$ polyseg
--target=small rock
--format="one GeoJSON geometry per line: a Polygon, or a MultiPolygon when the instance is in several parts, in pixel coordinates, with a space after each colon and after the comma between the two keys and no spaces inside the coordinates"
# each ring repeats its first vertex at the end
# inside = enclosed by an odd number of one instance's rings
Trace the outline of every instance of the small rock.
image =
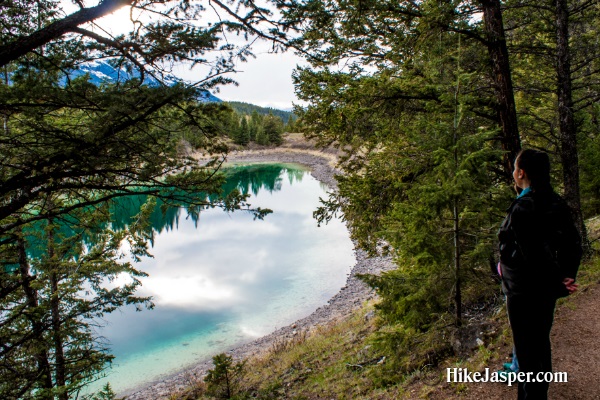
{"type": "Polygon", "coordinates": [[[367,312],[364,316],[365,321],[368,321],[372,319],[375,315],[375,314],[374,310],[370,310],[372,311],[367,312]]]}
{"type": "Polygon", "coordinates": [[[476,339],[476,344],[479,346],[483,346],[484,344],[483,340],[482,340],[479,338],[476,339]]]}
{"type": "Polygon", "coordinates": [[[383,364],[385,362],[386,358],[384,355],[377,363],[379,365],[383,364]]]}

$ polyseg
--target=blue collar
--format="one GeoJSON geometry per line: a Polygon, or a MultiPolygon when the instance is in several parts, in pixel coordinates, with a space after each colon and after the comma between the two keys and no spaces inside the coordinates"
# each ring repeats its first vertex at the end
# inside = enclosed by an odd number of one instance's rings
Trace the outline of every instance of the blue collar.
{"type": "Polygon", "coordinates": [[[518,199],[531,192],[532,191],[531,187],[528,187],[524,189],[517,197],[517,199],[518,199]]]}

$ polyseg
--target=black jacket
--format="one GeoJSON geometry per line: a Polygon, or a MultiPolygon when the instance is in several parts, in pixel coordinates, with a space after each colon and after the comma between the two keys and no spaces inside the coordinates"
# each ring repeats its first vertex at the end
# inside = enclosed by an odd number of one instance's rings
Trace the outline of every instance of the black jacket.
{"type": "Polygon", "coordinates": [[[515,200],[510,207],[498,233],[503,290],[507,296],[526,295],[561,297],[569,295],[562,281],[566,276],[575,280],[582,254],[581,239],[573,222],[570,209],[562,198],[553,192],[542,195],[535,192],[531,192],[515,200]]]}

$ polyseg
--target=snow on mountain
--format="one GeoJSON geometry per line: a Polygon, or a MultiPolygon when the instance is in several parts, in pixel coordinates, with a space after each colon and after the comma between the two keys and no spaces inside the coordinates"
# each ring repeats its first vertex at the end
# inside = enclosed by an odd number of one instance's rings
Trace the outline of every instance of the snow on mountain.
{"type": "MultiPolygon", "coordinates": [[[[140,76],[136,69],[132,74],[123,68],[119,69],[114,67],[105,61],[91,61],[80,66],[78,70],[74,71],[72,77],[80,76],[88,73],[90,82],[96,85],[106,82],[110,83],[126,81],[140,76]]],[[[216,97],[206,90],[199,93],[198,100],[205,102],[221,102],[222,100],[216,97]]],[[[158,85],[160,83],[152,76],[147,73],[144,77],[144,83],[150,86],[158,85]]],[[[179,81],[175,76],[166,76],[164,82],[169,85],[172,85],[179,81]]]]}

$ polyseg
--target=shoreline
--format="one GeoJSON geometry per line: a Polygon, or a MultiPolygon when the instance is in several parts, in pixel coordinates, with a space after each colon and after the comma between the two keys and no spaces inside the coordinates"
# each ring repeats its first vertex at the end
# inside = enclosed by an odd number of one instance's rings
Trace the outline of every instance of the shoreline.
{"type": "MultiPolygon", "coordinates": [[[[237,360],[259,355],[279,342],[291,339],[300,332],[309,332],[318,327],[345,317],[375,295],[373,290],[357,278],[358,274],[375,274],[395,268],[391,257],[369,257],[364,251],[356,249],[356,242],[355,250],[356,263],[352,266],[345,285],[325,304],[315,310],[310,314],[289,325],[277,329],[269,334],[238,346],[226,352],[237,360]]],[[[338,189],[334,177],[338,171],[334,168],[335,157],[330,154],[302,149],[275,148],[273,149],[234,151],[227,158],[227,162],[275,162],[300,164],[308,167],[312,176],[333,190],[338,189]]],[[[126,400],[167,399],[172,393],[180,391],[190,386],[192,382],[202,379],[208,369],[213,368],[212,359],[208,359],[174,373],[159,378],[153,382],[119,393],[119,397],[126,396],[126,400]]]]}

